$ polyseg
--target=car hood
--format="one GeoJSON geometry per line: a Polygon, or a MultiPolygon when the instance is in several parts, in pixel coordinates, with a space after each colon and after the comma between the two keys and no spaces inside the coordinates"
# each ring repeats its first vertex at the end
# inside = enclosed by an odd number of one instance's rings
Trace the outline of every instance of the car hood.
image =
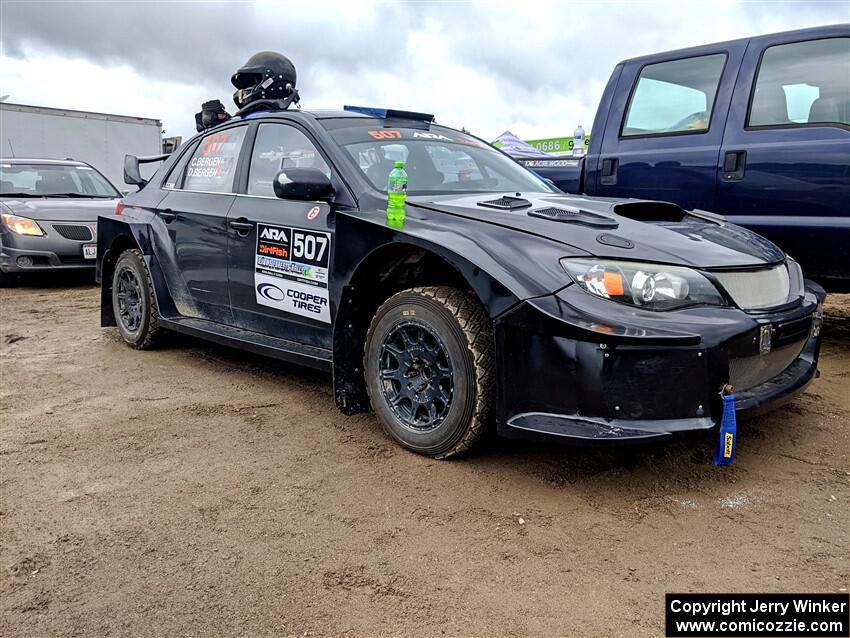
{"type": "Polygon", "coordinates": [[[84,221],[91,222],[96,221],[99,215],[110,215],[114,213],[118,199],[47,198],[29,198],[13,199],[1,199],[3,207],[13,214],[41,221],[84,221]]]}
{"type": "Polygon", "coordinates": [[[669,203],[607,198],[592,198],[542,193],[520,195],[531,204],[521,209],[499,210],[480,204],[516,194],[487,193],[461,196],[410,196],[407,203],[424,210],[438,211],[543,237],[599,257],[646,261],[704,268],[757,267],[781,262],[785,257],[784,253],[768,240],[748,230],[725,222],[722,217],[700,212],[689,213],[669,203]],[[549,207],[567,211],[562,217],[565,221],[543,218],[530,214],[549,207]]]}

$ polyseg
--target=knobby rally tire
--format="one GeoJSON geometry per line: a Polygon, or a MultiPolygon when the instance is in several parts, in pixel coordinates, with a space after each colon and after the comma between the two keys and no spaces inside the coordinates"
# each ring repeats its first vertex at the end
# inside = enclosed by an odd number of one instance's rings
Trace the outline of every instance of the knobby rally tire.
{"type": "Polygon", "coordinates": [[[158,325],[159,313],[153,291],[153,286],[148,268],[140,250],[125,250],[118,259],[113,270],[112,293],[112,306],[118,330],[125,342],[131,347],[142,350],[154,348],[161,340],[162,328],[158,325]],[[129,317],[125,309],[129,306],[128,299],[136,299],[130,293],[133,283],[137,284],[138,312],[129,317]]]}
{"type": "Polygon", "coordinates": [[[401,445],[415,452],[441,460],[468,451],[490,427],[495,389],[492,328],[489,318],[479,302],[473,295],[452,287],[417,287],[395,294],[378,309],[369,327],[364,352],[364,366],[367,388],[373,409],[386,432],[401,445]],[[424,406],[418,403],[421,397],[450,396],[449,402],[436,399],[424,406]],[[415,387],[398,403],[402,385],[415,387]],[[416,414],[426,421],[433,417],[426,427],[417,427],[416,414]],[[444,385],[432,385],[437,376],[444,385]],[[417,352],[423,353],[424,357],[412,356],[417,352]],[[406,398],[416,392],[413,400],[406,398]]]}

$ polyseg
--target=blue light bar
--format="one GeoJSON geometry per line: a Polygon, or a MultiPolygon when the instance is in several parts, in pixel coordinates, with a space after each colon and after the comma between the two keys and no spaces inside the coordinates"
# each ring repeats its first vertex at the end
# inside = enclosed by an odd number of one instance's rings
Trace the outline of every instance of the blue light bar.
{"type": "Polygon", "coordinates": [[[363,114],[373,117],[384,119],[393,118],[414,120],[428,122],[434,122],[434,115],[430,114],[408,111],[346,105],[342,108],[346,111],[363,114]]]}

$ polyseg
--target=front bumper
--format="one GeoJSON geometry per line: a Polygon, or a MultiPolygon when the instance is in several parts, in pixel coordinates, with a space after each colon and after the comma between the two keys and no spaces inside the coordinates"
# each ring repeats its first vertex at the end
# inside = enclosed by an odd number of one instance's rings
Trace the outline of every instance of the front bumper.
{"type": "Polygon", "coordinates": [[[85,228],[89,230],[91,238],[86,240],[74,240],[63,237],[53,230],[53,226],[46,226],[51,223],[38,222],[48,230],[46,236],[20,236],[6,231],[0,232],[0,269],[5,273],[13,273],[34,272],[48,270],[63,270],[95,268],[96,258],[84,258],[83,245],[97,245],[96,233],[93,229],[95,222],[83,223],[69,223],[64,225],[85,228]],[[29,261],[32,265],[24,265],[29,261]]]}
{"type": "Polygon", "coordinates": [[[573,285],[554,295],[525,301],[495,321],[495,335],[499,384],[498,429],[503,436],[518,438],[556,438],[590,442],[658,439],[681,432],[707,430],[719,423],[721,412],[720,390],[727,382],[736,385],[736,407],[739,414],[769,411],[798,395],[816,376],[820,342],[817,308],[825,295],[817,285],[808,282],[805,296],[797,303],[777,311],[755,314],[731,308],[695,308],[652,314],[591,297],[573,285]],[[771,334],[771,351],[762,354],[764,332],[771,334]]]}

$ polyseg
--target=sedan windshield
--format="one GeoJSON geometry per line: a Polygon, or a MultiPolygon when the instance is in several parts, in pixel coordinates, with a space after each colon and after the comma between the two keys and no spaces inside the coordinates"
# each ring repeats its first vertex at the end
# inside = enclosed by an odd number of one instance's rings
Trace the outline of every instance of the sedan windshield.
{"type": "Polygon", "coordinates": [[[419,128],[384,128],[381,120],[358,120],[350,118],[323,122],[336,142],[344,148],[357,166],[377,190],[386,192],[389,174],[397,161],[403,161],[408,175],[408,193],[412,195],[514,191],[519,192],[553,192],[553,188],[534,174],[492,147],[473,137],[454,130],[435,126],[419,128]]]}
{"type": "Polygon", "coordinates": [[[79,197],[110,198],[121,197],[120,193],[100,174],[90,166],[53,164],[32,164],[2,163],[0,167],[0,196],[31,197],[79,197]]]}

